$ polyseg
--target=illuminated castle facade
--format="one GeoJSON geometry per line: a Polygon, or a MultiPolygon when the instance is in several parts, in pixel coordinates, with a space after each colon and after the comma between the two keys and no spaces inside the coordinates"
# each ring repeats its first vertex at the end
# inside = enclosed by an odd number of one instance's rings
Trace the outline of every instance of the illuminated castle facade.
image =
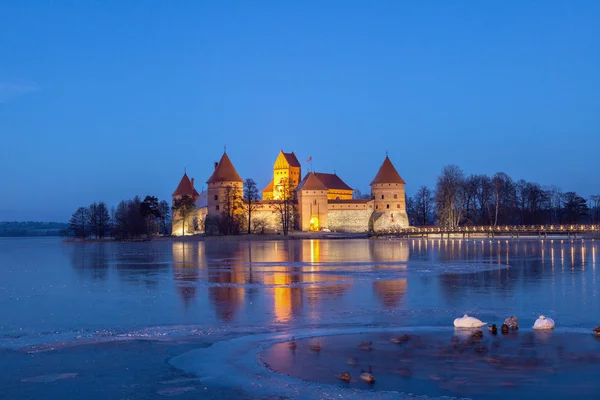
{"type": "MultiPolygon", "coordinates": [[[[263,230],[275,232],[281,230],[280,216],[277,205],[284,197],[292,198],[296,208],[294,226],[301,231],[315,231],[326,230],[338,232],[386,232],[408,227],[405,199],[405,182],[395,168],[387,155],[370,184],[371,194],[370,199],[353,199],[353,189],[334,173],[309,172],[302,178],[301,166],[295,154],[280,151],[274,163],[272,180],[262,191],[262,199],[257,202],[257,207],[252,213],[252,220],[263,230]]],[[[197,193],[193,181],[185,173],[173,195],[173,200],[184,195],[192,197],[196,202],[196,214],[187,221],[183,230],[181,218],[173,217],[173,235],[202,233],[205,219],[211,216],[219,216],[225,209],[230,209],[232,198],[239,199],[243,198],[243,180],[236,170],[228,155],[224,153],[207,182],[207,190],[197,193]]],[[[236,213],[242,213],[242,209],[238,208],[236,213]]]]}

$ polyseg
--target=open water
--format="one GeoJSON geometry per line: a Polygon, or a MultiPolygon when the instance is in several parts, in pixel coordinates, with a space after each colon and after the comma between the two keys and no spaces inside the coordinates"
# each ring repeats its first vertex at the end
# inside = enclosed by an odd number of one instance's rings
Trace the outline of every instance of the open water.
{"type": "Polygon", "coordinates": [[[26,239],[0,239],[0,398],[127,399],[157,398],[321,398],[447,396],[478,398],[531,398],[542,394],[548,398],[596,398],[600,390],[600,343],[590,329],[600,325],[597,276],[599,241],[556,239],[390,240],[384,239],[172,242],[167,240],[141,243],[66,243],[54,238],[26,239]],[[485,330],[483,339],[474,344],[469,335],[452,329],[453,319],[466,313],[498,326],[510,315],[518,316],[522,328],[512,334],[492,336],[485,330]],[[542,336],[530,328],[540,313],[556,320],[556,330],[542,336]],[[370,386],[357,377],[370,366],[377,380],[370,386]],[[390,343],[390,337],[407,334],[412,340],[400,345],[390,343]],[[350,384],[336,378],[338,371],[353,374],[350,384]],[[358,348],[360,342],[373,342],[369,352],[358,348]],[[288,340],[296,339],[297,350],[289,350],[288,340]],[[314,342],[322,346],[320,352],[309,350],[314,342]]]}

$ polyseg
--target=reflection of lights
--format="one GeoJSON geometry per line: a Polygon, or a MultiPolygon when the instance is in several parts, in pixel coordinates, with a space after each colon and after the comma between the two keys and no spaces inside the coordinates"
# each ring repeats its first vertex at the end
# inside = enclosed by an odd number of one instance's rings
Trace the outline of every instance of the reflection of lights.
{"type": "Polygon", "coordinates": [[[310,251],[311,263],[318,262],[320,261],[320,242],[311,239],[310,242],[310,251]]]}
{"type": "Polygon", "coordinates": [[[572,269],[574,269],[575,261],[575,250],[572,246],[571,249],[571,265],[572,269]]]}

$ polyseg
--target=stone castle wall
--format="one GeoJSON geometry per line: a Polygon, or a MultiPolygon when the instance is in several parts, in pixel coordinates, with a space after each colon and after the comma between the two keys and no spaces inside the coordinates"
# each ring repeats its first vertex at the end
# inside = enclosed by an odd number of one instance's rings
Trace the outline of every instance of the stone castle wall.
{"type": "MultiPolygon", "coordinates": [[[[205,232],[204,231],[204,222],[208,211],[207,207],[197,208],[195,215],[189,216],[185,223],[185,228],[184,235],[191,235],[205,232]]],[[[182,228],[183,222],[181,218],[174,216],[172,219],[172,236],[182,236],[182,228]]]]}
{"type": "Polygon", "coordinates": [[[373,213],[372,209],[367,208],[357,209],[330,209],[328,211],[328,228],[333,232],[367,232],[369,229],[369,222],[370,218],[373,213]]]}
{"type": "Polygon", "coordinates": [[[408,217],[406,211],[374,211],[372,217],[371,224],[373,231],[381,233],[387,232],[391,233],[409,226],[408,217]]]}
{"type": "Polygon", "coordinates": [[[274,209],[257,209],[252,212],[252,229],[258,234],[264,225],[264,232],[270,232],[281,231],[280,212],[274,209]]]}

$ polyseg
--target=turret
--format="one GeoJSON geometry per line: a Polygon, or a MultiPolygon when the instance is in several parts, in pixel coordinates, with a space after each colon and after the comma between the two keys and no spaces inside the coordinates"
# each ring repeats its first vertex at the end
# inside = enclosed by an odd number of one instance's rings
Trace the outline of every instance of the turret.
{"type": "Polygon", "coordinates": [[[218,215],[229,207],[233,207],[232,201],[241,201],[243,194],[243,180],[237,172],[231,161],[225,152],[219,162],[215,164],[215,168],[213,173],[207,182],[208,186],[208,215],[218,215]]]}
{"type": "MultiPolygon", "coordinates": [[[[406,212],[405,189],[405,182],[397,171],[387,155],[385,159],[376,175],[370,184],[371,188],[371,196],[374,201],[375,213],[384,212],[389,215],[374,225],[375,230],[402,228],[408,226],[408,218],[406,212]]],[[[378,214],[375,219],[379,220],[378,214]]]]}
{"type": "Polygon", "coordinates": [[[328,228],[328,210],[327,187],[318,177],[316,173],[310,171],[298,185],[295,190],[298,203],[300,220],[299,223],[301,231],[318,231],[321,227],[328,228]]]}

